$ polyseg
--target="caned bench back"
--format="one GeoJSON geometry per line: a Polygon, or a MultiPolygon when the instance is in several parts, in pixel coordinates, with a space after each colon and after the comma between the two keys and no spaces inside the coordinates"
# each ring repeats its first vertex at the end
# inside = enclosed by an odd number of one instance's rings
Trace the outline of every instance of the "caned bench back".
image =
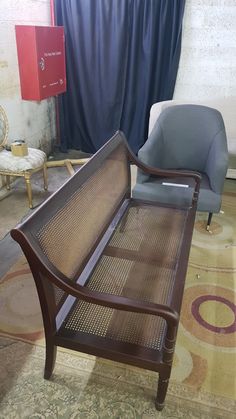
{"type": "Polygon", "coordinates": [[[90,160],[51,197],[25,222],[19,228],[29,240],[33,248],[37,248],[37,252],[41,253],[43,259],[45,258],[60,272],[70,279],[74,279],[82,270],[124,199],[130,196],[130,172],[127,148],[122,133],[117,132],[110,141],[93,156],[90,160]]]}

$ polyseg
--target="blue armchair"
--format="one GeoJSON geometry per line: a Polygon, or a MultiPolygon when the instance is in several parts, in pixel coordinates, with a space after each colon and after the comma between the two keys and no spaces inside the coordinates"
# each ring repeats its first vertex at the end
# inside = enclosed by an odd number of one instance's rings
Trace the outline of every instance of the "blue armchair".
{"type": "MultiPolygon", "coordinates": [[[[139,151],[138,156],[141,161],[150,166],[157,167],[161,169],[176,169],[196,171],[200,173],[202,178],[198,203],[198,210],[208,212],[207,231],[209,228],[213,213],[219,212],[221,207],[221,197],[226,173],[228,165],[228,155],[226,134],[223,119],[219,111],[215,109],[199,105],[177,105],[164,109],[156,122],[154,127],[146,142],[139,151]]],[[[133,191],[133,197],[175,205],[185,205],[187,206],[191,204],[191,180],[186,186],[186,178],[171,179],[159,178],[146,175],[139,169],[137,175],[137,181],[133,191]]]]}

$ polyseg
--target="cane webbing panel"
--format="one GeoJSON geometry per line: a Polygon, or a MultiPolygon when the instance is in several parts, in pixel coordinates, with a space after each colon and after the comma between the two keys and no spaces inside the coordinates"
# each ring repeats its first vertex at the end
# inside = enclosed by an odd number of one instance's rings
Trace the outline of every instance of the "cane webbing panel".
{"type": "Polygon", "coordinates": [[[124,145],[119,145],[102,164],[77,191],[70,196],[64,203],[60,203],[59,209],[55,207],[55,212],[48,222],[40,228],[37,234],[40,244],[44,253],[53,265],[60,271],[68,277],[72,279],[76,274],[104,229],[111,219],[112,216],[127,189],[128,181],[128,168],[127,163],[126,150],[124,145]]]}
{"type": "Polygon", "coordinates": [[[159,207],[148,205],[141,206],[134,206],[129,209],[123,221],[117,230],[110,243],[110,246],[124,249],[137,251],[140,255],[144,250],[146,257],[150,258],[155,257],[162,258],[162,266],[165,266],[165,259],[172,260],[173,264],[176,262],[179,249],[180,249],[180,240],[182,236],[186,215],[185,211],[175,209],[171,208],[159,207]]]}
{"type": "Polygon", "coordinates": [[[87,303],[83,301],[79,301],[74,307],[67,320],[62,327],[59,334],[63,336],[63,329],[76,332],[77,331],[110,339],[114,341],[124,342],[139,345],[153,349],[160,350],[161,348],[165,332],[165,321],[158,317],[150,315],[144,315],[137,313],[133,313],[115,310],[97,305],[87,303]]]}
{"type": "Polygon", "coordinates": [[[121,295],[129,298],[163,304],[168,304],[168,298],[172,284],[174,271],[171,269],[159,266],[156,264],[150,264],[137,261],[132,261],[113,257],[103,256],[92,276],[87,286],[89,289],[114,295],[121,295]]]}
{"type": "Polygon", "coordinates": [[[64,297],[67,295],[64,291],[53,284],[52,283],[54,291],[54,297],[56,306],[57,308],[60,304],[63,298],[64,301],[64,297]]]}
{"type": "MultiPolygon", "coordinates": [[[[147,205],[142,207],[130,207],[118,226],[110,242],[105,249],[103,254],[87,285],[90,289],[100,292],[128,297],[137,300],[169,305],[182,238],[186,216],[185,211],[156,207],[147,205]]],[[[165,331],[165,321],[158,317],[116,310],[80,301],[75,306],[63,326],[66,330],[77,331],[143,346],[149,348],[160,350],[165,331]]]]}

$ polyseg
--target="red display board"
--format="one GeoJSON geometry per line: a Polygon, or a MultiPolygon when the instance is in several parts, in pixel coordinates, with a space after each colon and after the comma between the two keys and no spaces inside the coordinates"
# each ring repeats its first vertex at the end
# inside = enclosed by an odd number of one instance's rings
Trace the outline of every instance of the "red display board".
{"type": "Polygon", "coordinates": [[[31,26],[15,25],[20,79],[22,99],[29,100],[41,100],[51,96],[57,95],[66,91],[65,53],[65,48],[64,27],[59,27],[31,26]]]}

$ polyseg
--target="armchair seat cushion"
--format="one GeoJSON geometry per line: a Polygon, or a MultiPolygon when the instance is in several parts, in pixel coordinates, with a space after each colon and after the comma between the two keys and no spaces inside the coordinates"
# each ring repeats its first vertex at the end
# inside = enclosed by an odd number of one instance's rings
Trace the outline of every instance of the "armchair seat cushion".
{"type": "MultiPolygon", "coordinates": [[[[143,183],[137,183],[133,189],[132,196],[136,199],[142,199],[150,201],[157,201],[161,203],[169,204],[179,206],[184,206],[189,207],[191,204],[191,199],[193,192],[194,183],[192,179],[188,178],[155,178],[153,177],[143,183]],[[165,183],[181,185],[191,185],[188,187],[167,185],[163,185],[163,181],[165,183]]],[[[208,178],[206,174],[201,173],[202,177],[201,186],[198,201],[198,205],[197,209],[200,211],[212,212],[216,213],[220,211],[221,200],[221,196],[211,190],[208,178]]]]}

